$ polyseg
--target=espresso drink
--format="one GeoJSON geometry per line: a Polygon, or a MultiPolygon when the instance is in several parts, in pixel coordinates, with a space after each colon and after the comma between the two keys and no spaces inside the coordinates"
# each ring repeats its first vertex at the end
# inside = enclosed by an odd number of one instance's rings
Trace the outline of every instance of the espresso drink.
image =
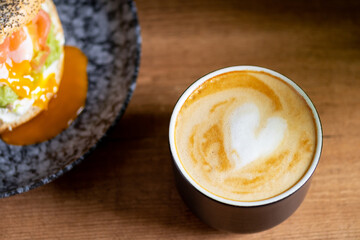
{"type": "Polygon", "coordinates": [[[301,95],[287,83],[280,79],[265,72],[247,71],[233,71],[216,76],[206,81],[195,90],[187,99],[178,113],[175,128],[175,146],[181,163],[188,174],[200,187],[213,194],[226,199],[238,201],[254,201],[263,200],[277,195],[289,189],[301,179],[311,164],[314,154],[317,139],[315,123],[311,110],[301,95]]]}

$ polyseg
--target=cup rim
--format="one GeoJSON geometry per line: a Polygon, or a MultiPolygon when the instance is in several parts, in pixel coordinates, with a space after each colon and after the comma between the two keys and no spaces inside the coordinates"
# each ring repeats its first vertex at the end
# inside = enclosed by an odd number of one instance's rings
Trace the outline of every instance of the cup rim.
{"type": "Polygon", "coordinates": [[[322,148],[322,128],[320,119],[317,110],[307,94],[293,81],[281,74],[272,70],[266,68],[255,66],[244,65],[242,66],[235,66],[223,68],[209,73],[198,79],[194,82],[183,92],[175,105],[170,119],[169,132],[169,139],[170,151],[174,162],[182,174],[193,187],[209,198],[224,204],[241,207],[248,207],[268,205],[286,198],[297,191],[310,179],[316,168],[319,162],[322,148]],[[196,182],[192,179],[185,169],[178,156],[175,144],[175,127],[178,114],[181,108],[188,97],[192,93],[202,84],[209,79],[224,73],[232,72],[235,71],[249,71],[264,72],[279,78],[284,81],[292,87],[302,96],[311,110],[315,121],[316,127],[317,143],[314,156],[310,166],[302,177],[297,183],[287,190],[275,196],[263,200],[251,201],[239,201],[227,199],[216,195],[204,189],[196,182]]]}

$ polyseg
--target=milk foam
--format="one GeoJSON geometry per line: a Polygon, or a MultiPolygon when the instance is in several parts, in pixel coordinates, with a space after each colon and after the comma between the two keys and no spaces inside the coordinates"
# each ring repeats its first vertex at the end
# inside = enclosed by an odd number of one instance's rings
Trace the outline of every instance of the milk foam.
{"type": "Polygon", "coordinates": [[[286,120],[280,117],[272,117],[268,119],[265,127],[256,135],[255,133],[260,123],[260,113],[258,107],[253,103],[246,103],[237,108],[231,114],[229,121],[231,140],[231,151],[227,151],[228,158],[236,160],[235,161],[236,168],[242,167],[264,155],[272,153],[277,147],[283,139],[287,125],[286,120]]]}
{"type": "Polygon", "coordinates": [[[239,71],[224,74],[208,80],[188,97],[178,114],[175,129],[175,145],[181,163],[191,178],[207,191],[224,198],[239,201],[252,201],[261,200],[275,196],[285,191],[295,184],[305,173],[311,163],[314,154],[316,142],[315,125],[311,111],[302,97],[288,85],[281,80],[262,72],[239,71]]]}

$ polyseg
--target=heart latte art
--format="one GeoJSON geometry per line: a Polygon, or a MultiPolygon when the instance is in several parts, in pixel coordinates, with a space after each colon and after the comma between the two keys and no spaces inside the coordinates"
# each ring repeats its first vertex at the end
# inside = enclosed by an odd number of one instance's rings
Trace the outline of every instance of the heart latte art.
{"type": "Polygon", "coordinates": [[[229,150],[225,151],[229,154],[228,158],[234,159],[235,167],[238,168],[243,166],[257,159],[262,155],[271,154],[277,147],[283,139],[287,124],[283,118],[279,117],[272,117],[268,119],[263,129],[257,134],[254,133],[259,126],[259,122],[260,114],[256,104],[250,103],[245,103],[233,111],[229,120],[229,130],[230,140],[227,145],[229,150]]]}
{"type": "Polygon", "coordinates": [[[239,201],[254,201],[266,199],[277,195],[285,191],[294,185],[304,175],[312,161],[316,145],[315,124],[312,113],[305,101],[292,87],[280,79],[263,72],[241,71],[236,71],[219,75],[206,81],[187,98],[177,117],[175,131],[175,143],[178,155],[182,165],[193,180],[206,190],[218,196],[228,199],[239,201]]]}

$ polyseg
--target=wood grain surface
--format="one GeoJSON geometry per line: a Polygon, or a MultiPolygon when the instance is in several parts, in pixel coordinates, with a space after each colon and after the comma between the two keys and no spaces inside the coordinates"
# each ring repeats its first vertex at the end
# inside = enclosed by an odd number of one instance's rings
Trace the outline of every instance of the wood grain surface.
{"type": "Polygon", "coordinates": [[[137,4],[143,39],[141,66],[137,87],[126,113],[107,139],[84,162],[62,177],[47,185],[23,194],[0,200],[0,239],[360,239],[360,5],[359,1],[246,1],[199,0],[195,1],[167,0],[138,0],[137,4]],[[321,160],[306,199],[294,215],[277,227],[261,233],[242,235],[220,232],[212,229],[196,218],[183,203],[175,188],[168,146],[168,125],[173,106],[184,89],[196,79],[209,72],[227,66],[244,64],[263,66],[282,73],[297,82],[308,94],[317,108],[323,124],[324,144],[321,160]]]}

